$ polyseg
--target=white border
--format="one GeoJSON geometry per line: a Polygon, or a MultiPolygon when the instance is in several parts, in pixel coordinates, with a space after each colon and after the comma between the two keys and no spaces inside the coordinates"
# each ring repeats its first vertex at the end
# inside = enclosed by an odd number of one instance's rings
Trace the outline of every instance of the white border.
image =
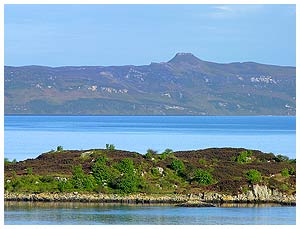
{"type": "MultiPolygon", "coordinates": [[[[1,76],[0,79],[0,127],[0,152],[2,157],[0,165],[2,169],[0,173],[1,194],[2,194],[0,210],[1,214],[0,221],[0,226],[4,224],[4,202],[3,197],[4,191],[3,187],[4,177],[3,178],[4,165],[3,161],[4,155],[4,78],[4,4],[296,4],[296,25],[300,25],[299,20],[300,7],[299,1],[295,0],[226,0],[228,1],[220,0],[148,0],[2,0],[0,3],[0,42],[1,40],[0,50],[2,50],[0,57],[1,70],[0,71],[1,76]]],[[[296,114],[296,159],[300,158],[297,155],[299,151],[299,136],[298,132],[300,123],[299,118],[299,112],[297,111],[296,114]]],[[[299,56],[299,45],[296,43],[296,75],[299,76],[300,72],[299,67],[300,67],[299,56]]],[[[271,229],[280,228],[296,228],[296,226],[252,226],[248,225],[241,227],[244,228],[256,227],[273,228],[271,229]]],[[[296,83],[296,111],[300,105],[300,103],[298,99],[300,95],[299,80],[297,80],[296,83]]],[[[38,225],[34,226],[21,226],[18,228],[53,228],[53,226],[45,226],[38,225]]],[[[221,225],[222,228],[241,228],[239,225],[221,225]]],[[[296,225],[299,225],[300,215],[298,207],[297,207],[296,216],[296,225]]],[[[163,226],[143,225],[143,228],[160,228],[163,226]]],[[[123,228],[141,228],[141,226],[135,225],[126,226],[122,225],[123,228]]],[[[107,225],[100,227],[111,228],[119,228],[120,225],[115,226],[107,225]]],[[[176,229],[182,228],[182,225],[166,226],[176,229]]],[[[299,175],[298,173],[297,182],[297,193],[299,193],[299,175]]],[[[299,28],[296,27],[296,38],[299,38],[299,28]]],[[[186,228],[197,228],[202,226],[183,226],[186,228]]],[[[72,228],[82,228],[85,226],[72,225],[72,228]]],[[[220,226],[203,226],[206,228],[216,228],[220,226]]],[[[5,228],[16,228],[16,226],[11,226],[5,225],[5,228]]],[[[297,162],[297,174],[299,170],[299,162],[297,162]]],[[[98,226],[94,226],[88,225],[92,228],[98,228],[98,226]]],[[[297,206],[299,205],[299,198],[297,198],[297,206]]],[[[54,226],[57,227],[67,227],[65,226],[54,226]]]]}

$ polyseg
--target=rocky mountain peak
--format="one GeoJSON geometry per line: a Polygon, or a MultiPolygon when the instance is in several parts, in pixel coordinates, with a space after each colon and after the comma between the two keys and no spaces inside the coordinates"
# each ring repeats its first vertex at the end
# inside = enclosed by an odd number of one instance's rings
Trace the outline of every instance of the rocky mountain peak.
{"type": "Polygon", "coordinates": [[[183,63],[196,64],[202,61],[191,53],[187,53],[179,52],[181,53],[177,53],[168,63],[183,63]]]}

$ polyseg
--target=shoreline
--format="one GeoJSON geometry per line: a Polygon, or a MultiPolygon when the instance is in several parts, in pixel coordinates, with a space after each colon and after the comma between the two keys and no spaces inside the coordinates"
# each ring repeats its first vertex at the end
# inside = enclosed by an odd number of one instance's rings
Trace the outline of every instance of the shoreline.
{"type": "Polygon", "coordinates": [[[206,194],[208,198],[202,198],[201,195],[189,194],[186,195],[182,194],[141,194],[124,195],[118,194],[107,194],[85,193],[80,193],[75,192],[71,193],[41,193],[37,194],[25,193],[4,193],[4,201],[8,202],[72,202],[95,203],[105,203],[128,204],[166,204],[175,205],[181,207],[215,207],[220,204],[278,204],[284,206],[296,206],[296,201],[295,196],[287,196],[280,200],[272,198],[266,199],[243,199],[238,196],[225,195],[225,194],[212,193],[206,194]],[[213,197],[215,198],[209,198],[209,196],[213,197]]]}

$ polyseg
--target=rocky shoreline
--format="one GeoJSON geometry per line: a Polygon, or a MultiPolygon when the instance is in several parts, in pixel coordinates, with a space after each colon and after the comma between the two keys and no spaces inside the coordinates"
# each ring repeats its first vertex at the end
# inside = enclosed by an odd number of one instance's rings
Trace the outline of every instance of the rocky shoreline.
{"type": "Polygon", "coordinates": [[[206,193],[192,194],[146,194],[142,193],[129,195],[113,194],[80,193],[76,192],[70,193],[40,193],[36,194],[26,193],[14,193],[6,192],[4,195],[4,201],[30,201],[53,202],[85,202],[108,203],[135,204],[176,204],[177,206],[192,207],[212,207],[218,203],[275,203],[283,205],[289,205],[296,206],[296,195],[286,195],[276,190],[272,190],[265,186],[253,185],[250,190],[245,193],[236,195],[230,195],[210,192],[206,193]]]}

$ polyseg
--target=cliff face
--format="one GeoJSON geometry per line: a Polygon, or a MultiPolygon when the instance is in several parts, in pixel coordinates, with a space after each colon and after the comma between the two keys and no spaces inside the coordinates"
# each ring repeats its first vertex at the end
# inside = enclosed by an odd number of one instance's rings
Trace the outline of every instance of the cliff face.
{"type": "Polygon", "coordinates": [[[244,193],[236,195],[230,195],[214,193],[203,193],[201,198],[205,201],[210,202],[266,202],[287,203],[295,203],[296,201],[296,194],[288,195],[281,192],[275,189],[271,189],[264,185],[260,185],[256,184],[251,186],[250,190],[244,193]]]}
{"type": "Polygon", "coordinates": [[[147,203],[168,203],[170,204],[183,203],[187,204],[182,206],[191,206],[209,207],[205,203],[211,202],[216,203],[276,203],[288,205],[296,205],[296,194],[292,195],[288,195],[276,190],[269,189],[267,186],[253,185],[249,191],[243,194],[233,195],[220,194],[215,192],[202,193],[196,194],[159,194],[161,195],[153,194],[145,194],[143,193],[126,195],[110,194],[105,194],[101,193],[97,194],[93,193],[88,194],[75,192],[71,193],[42,193],[38,194],[18,193],[13,193],[7,192],[3,195],[6,201],[45,201],[49,202],[62,201],[87,202],[110,203],[126,203],[130,204],[147,203]]]}

